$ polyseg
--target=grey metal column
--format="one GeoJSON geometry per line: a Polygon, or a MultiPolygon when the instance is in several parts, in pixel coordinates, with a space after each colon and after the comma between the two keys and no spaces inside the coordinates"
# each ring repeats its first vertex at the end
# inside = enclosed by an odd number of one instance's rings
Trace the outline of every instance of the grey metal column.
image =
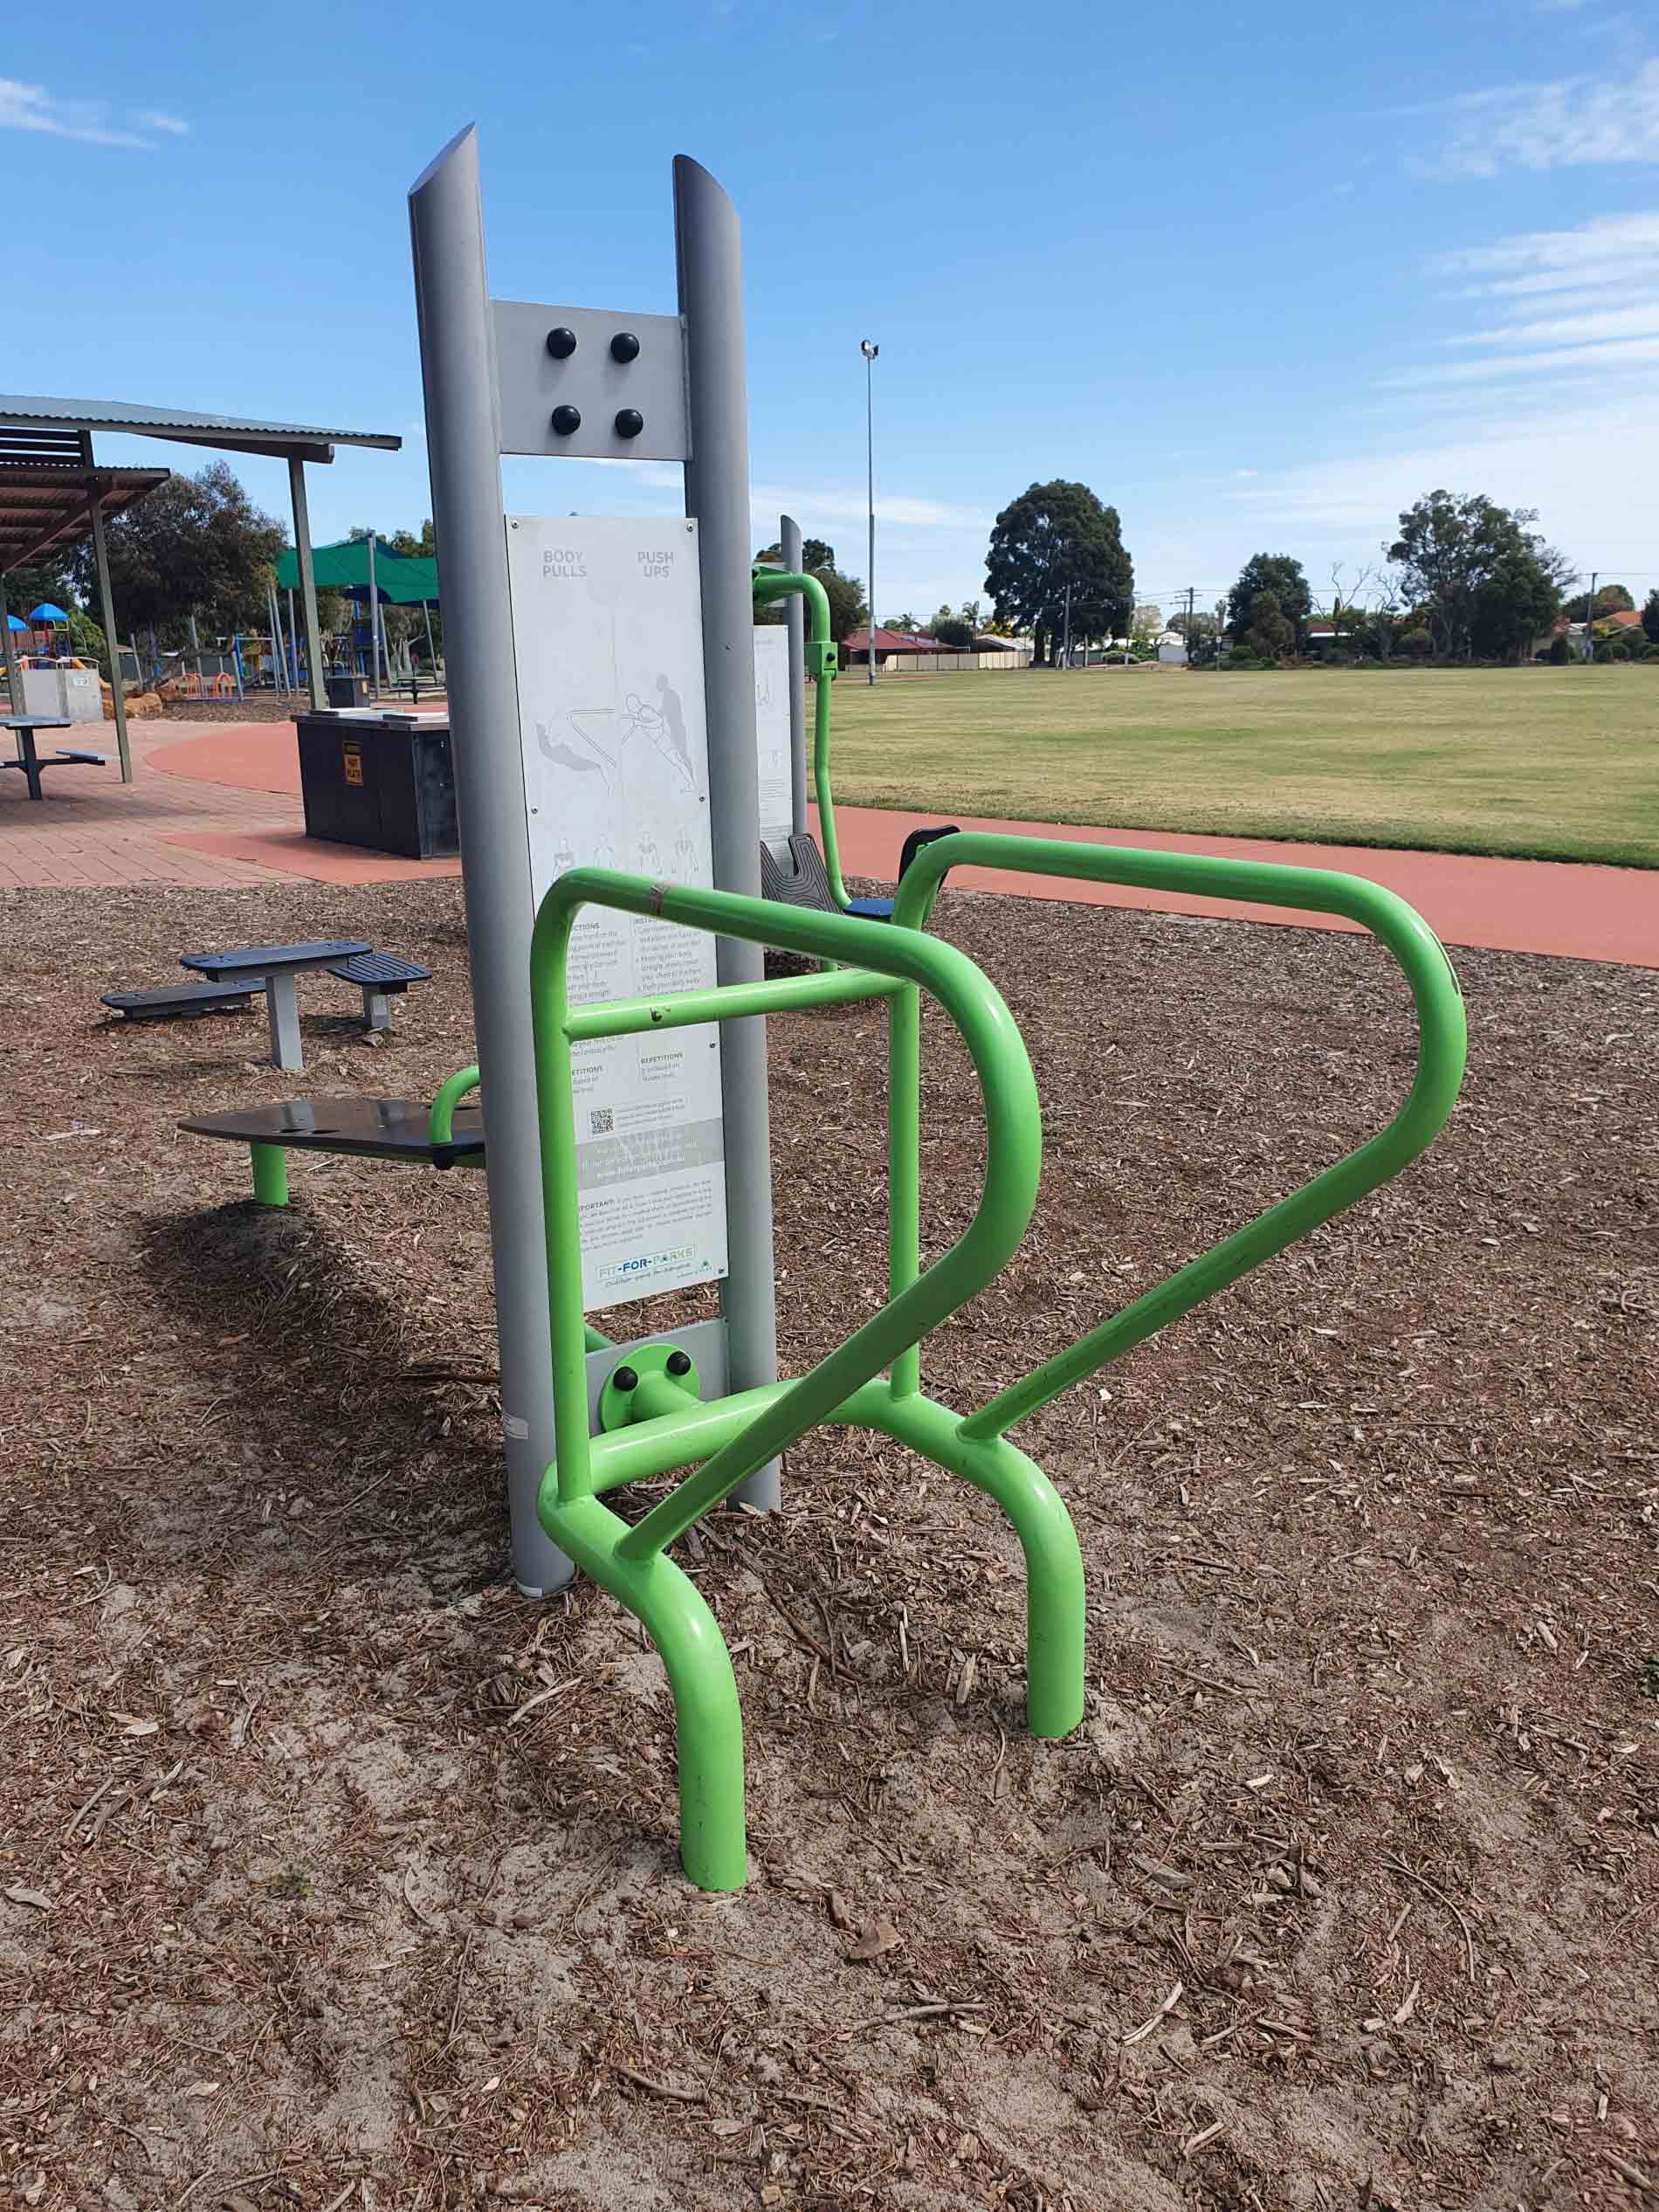
{"type": "Polygon", "coordinates": [[[378,699],[382,686],[382,672],[380,608],[375,568],[375,534],[370,529],[367,541],[368,582],[369,599],[369,617],[371,658],[371,683],[374,694],[378,699]]]}
{"type": "Polygon", "coordinates": [[[10,611],[5,589],[5,573],[0,570],[0,650],[3,653],[7,679],[10,713],[15,716],[24,713],[21,682],[10,624],[10,611]]]}
{"type": "Polygon", "coordinates": [[[129,783],[134,780],[108,568],[107,548],[100,490],[93,472],[94,465],[92,433],[80,433],[81,456],[87,468],[88,510],[92,527],[95,568],[100,596],[100,613],[110,659],[112,715],[115,731],[122,782],[129,783]]]}
{"type": "Polygon", "coordinates": [[[289,475],[295,528],[296,554],[307,649],[307,676],[312,708],[319,711],[326,706],[326,698],[317,595],[312,553],[303,462],[298,456],[289,456],[289,475]]]}
{"type": "MultiPolygon", "coordinates": [[[[673,165],[678,301],[685,328],[691,456],[685,467],[685,511],[699,519],[713,877],[715,887],[760,897],[759,808],[753,638],[752,550],[740,226],[734,207],[719,184],[695,161],[678,155],[673,165]]],[[[728,1271],[720,1295],[727,1332],[730,1389],[739,1391],[776,1381],[777,1366],[766,1024],[758,1016],[722,1025],[722,1064],[728,1271]]],[[[762,948],[720,938],[717,942],[718,977],[722,983],[762,979],[762,948]]],[[[778,1462],[759,1471],[736,1495],[751,1506],[775,1511],[781,1499],[778,1462]]]]}
{"type": "Polygon", "coordinates": [[[469,126],[440,153],[411,189],[410,205],[433,514],[443,573],[449,698],[478,1061],[481,1071],[514,1575],[522,1591],[545,1595],[569,1581],[573,1564],[543,1533],[534,1510],[540,1478],[554,1457],[553,1395],[529,976],[534,912],[499,459],[490,306],[485,279],[475,131],[469,126]]]}
{"type": "MultiPolygon", "coordinates": [[[[791,759],[792,828],[797,835],[807,830],[809,778],[806,734],[807,723],[804,658],[805,608],[802,598],[795,595],[785,602],[788,634],[791,759]]],[[[801,573],[802,555],[802,535],[798,523],[788,514],[780,517],[780,549],[785,571],[801,573]]]]}
{"type": "Polygon", "coordinates": [[[266,998],[269,1037],[272,1063],[280,1070],[303,1070],[304,1061],[297,1001],[297,987],[293,972],[275,972],[266,978],[266,998]]]}

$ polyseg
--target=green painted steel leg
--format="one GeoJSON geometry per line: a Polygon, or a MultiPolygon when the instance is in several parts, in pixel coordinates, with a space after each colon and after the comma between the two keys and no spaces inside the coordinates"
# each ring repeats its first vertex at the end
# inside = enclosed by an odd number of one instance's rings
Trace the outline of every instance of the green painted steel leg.
{"type": "Polygon", "coordinates": [[[734,1892],[745,1886],[746,1844],[742,1726],[734,1676],[727,1650],[708,1605],[686,1575],[666,1556],[637,1563],[619,1557],[616,1547],[628,1526],[595,1498],[559,1504],[556,1474],[551,1469],[540,1493],[540,1517],[548,1537],[641,1621],[665,1665],[676,1706],[681,1864],[689,1879],[703,1891],[734,1892]]]}
{"type": "Polygon", "coordinates": [[[286,1207],[289,1202],[289,1190],[284,1151],[281,1147],[265,1143],[252,1143],[251,1147],[254,1199],[257,1203],[271,1207],[286,1207]]]}
{"type": "Polygon", "coordinates": [[[922,1395],[897,1399],[883,1384],[875,1382],[854,1395],[834,1418],[879,1430],[969,1483],[1000,1506],[1013,1526],[1024,1552],[1027,1594],[1027,1723],[1032,1735],[1045,1739],[1064,1738],[1079,1724],[1084,1713],[1086,1606],[1083,1562],[1073,1525],[1055,1485],[1033,1460],[1002,1438],[995,1452],[961,1433],[960,1416],[922,1395]]]}

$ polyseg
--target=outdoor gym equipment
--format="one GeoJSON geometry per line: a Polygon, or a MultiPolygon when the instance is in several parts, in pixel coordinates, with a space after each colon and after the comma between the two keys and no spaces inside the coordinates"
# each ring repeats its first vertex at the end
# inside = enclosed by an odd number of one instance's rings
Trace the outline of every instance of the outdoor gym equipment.
{"type": "MultiPolygon", "coordinates": [[[[954,833],[913,855],[889,924],[761,900],[754,596],[787,596],[796,669],[805,671],[804,601],[820,674],[814,755],[831,899],[844,906],[828,762],[828,610],[786,518],[781,575],[752,573],[738,223],[729,200],[695,162],[674,163],[677,315],[490,300],[484,265],[476,137],[466,131],[416,183],[410,203],[434,520],[444,565],[448,683],[485,1124],[515,1575],[529,1593],[560,1588],[579,1564],[641,1618],[668,1665],[679,1728],[682,1859],[695,1882],[726,1889],[743,1880],[742,1745],[731,1664],[705,1603],[664,1547],[725,1498],[774,1507],[781,1451],[819,1422],[857,1423],[898,1438],[988,1493],[1010,1514],[1028,1556],[1028,1720],[1039,1734],[1064,1734],[1081,1714],[1082,1588],[1075,1536],[1050,1483],[1006,1436],[1015,1423],[1398,1170],[1445,1120],[1463,1066],[1463,1008],[1446,958],[1422,922],[1377,885],[1304,870],[954,833]],[[1028,1055],[1002,1000],[969,961],[924,929],[939,882],[964,861],[1347,914],[1382,938],[1412,981],[1422,1041],[1412,1095],[1387,1131],[967,1415],[921,1395],[919,1340],[988,1281],[1017,1246],[1036,1194],[1041,1127],[1028,1055]],[[890,1302],[805,1376],[777,1379],[764,1015],[875,997],[889,1003],[890,1302]],[[925,1271],[918,1250],[919,993],[926,988],[962,1032],[980,1081],[988,1125],[988,1181],[971,1227],[925,1271]],[[629,520],[502,513],[503,454],[681,462],[686,516],[629,520]],[[639,1341],[609,1343],[588,1318],[641,1292],[719,1280],[720,1318],[639,1341]],[[602,1502],[613,1486],[686,1467],[687,1478],[632,1528],[602,1502]],[[768,982],[764,946],[830,966],[768,982]]],[[[804,747],[793,746],[790,805],[769,800],[770,818],[805,830],[804,747]]],[[[444,1140],[455,1094],[435,1104],[429,1139],[444,1140]]]]}
{"type": "Polygon", "coordinates": [[[1055,1398],[1399,1172],[1442,1127],[1457,1095],[1466,1045],[1463,998],[1442,948],[1419,916],[1390,892],[1360,879],[1291,867],[959,832],[927,846],[900,885],[893,927],[586,868],[566,874],[545,895],[534,930],[531,972],[557,1452],[539,1491],[541,1526],[568,1554],[641,1619],[667,1667],[678,1716],[681,1864],[700,1888],[735,1890],[746,1878],[741,1725],[730,1658],[706,1601],[666,1554],[667,1545],[811,1428],[823,1422],[875,1429],[961,1477],[1003,1506],[1026,1553],[1029,1727],[1038,1737],[1064,1736],[1083,1715],[1084,1587],[1076,1535],[1055,1487],[1006,1432],[1055,1398]],[[965,1416],[920,1393],[921,1338],[984,1288],[1016,1251],[1036,1202],[1042,1116],[1028,1053],[1005,1003],[967,957],[924,932],[940,883],[960,864],[1139,885],[1344,915],[1370,930],[1392,953],[1411,984],[1420,1027],[1417,1072],[1407,1101],[1384,1131],[965,1416]],[[887,1305],[798,1381],[705,1397],[692,1353],[671,1339],[612,1354],[591,1439],[590,1340],[583,1312],[573,1052],[591,1040],[874,996],[889,1001],[889,1293],[887,1305]],[[638,914],[841,964],[822,974],[595,1005],[572,1004],[568,973],[572,927],[584,905],[638,914]],[[919,1250],[920,990],[926,988],[952,1019],[967,1047],[981,1088],[988,1135],[983,1187],[973,1222],[947,1253],[924,1271],[919,1250]],[[691,1465],[697,1471],[632,1526],[601,1503],[609,1488],[691,1465]]]}

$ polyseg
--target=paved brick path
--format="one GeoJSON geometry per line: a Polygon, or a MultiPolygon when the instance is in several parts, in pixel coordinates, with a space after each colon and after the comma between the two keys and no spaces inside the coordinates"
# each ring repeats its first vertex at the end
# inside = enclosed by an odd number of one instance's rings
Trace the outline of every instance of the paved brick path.
{"type": "MultiPolygon", "coordinates": [[[[178,884],[231,885],[298,877],[332,882],[374,882],[458,874],[458,861],[413,862],[306,839],[299,796],[298,759],[290,724],[196,724],[171,721],[134,725],[134,784],[123,788],[112,767],[53,769],[44,804],[27,803],[19,776],[0,776],[0,885],[178,884]]],[[[962,827],[1346,869],[1395,889],[1418,908],[1447,943],[1659,967],[1659,872],[1149,832],[1080,829],[960,817],[962,827]]],[[[1350,927],[1292,913],[1038,878],[966,871],[954,879],[965,887],[1174,913],[1234,915],[1298,926],[1350,927]]],[[[846,872],[891,881],[905,835],[934,817],[843,807],[837,813],[846,872]]]]}

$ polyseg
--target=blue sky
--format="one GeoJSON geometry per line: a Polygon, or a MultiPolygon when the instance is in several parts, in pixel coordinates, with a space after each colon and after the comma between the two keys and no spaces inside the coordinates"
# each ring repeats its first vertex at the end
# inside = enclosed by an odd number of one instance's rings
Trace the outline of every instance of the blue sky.
{"type": "MultiPolygon", "coordinates": [[[[0,323],[6,389],[161,402],[401,432],[406,448],[311,471],[313,535],[417,522],[428,511],[405,210],[407,184],[462,122],[480,125],[492,291],[502,296],[661,310],[673,307],[669,158],[692,152],[725,182],[744,216],[757,544],[783,504],[864,574],[864,373],[857,341],[876,338],[879,615],[978,596],[990,520],[1035,478],[1077,477],[1119,507],[1142,597],[1214,596],[1255,549],[1295,552],[1321,590],[1339,562],[1350,587],[1405,503],[1439,483],[1530,506],[1574,561],[1648,589],[1659,571],[1659,20],[1560,0],[1484,0],[1375,9],[1191,7],[1176,18],[1118,18],[1097,8],[780,8],[740,0],[477,9],[337,5],[316,18],[82,0],[75,39],[9,40],[0,82],[0,171],[16,266],[0,323]]],[[[509,463],[506,502],[524,511],[672,512],[677,471],[509,463]]],[[[107,443],[107,455],[200,466],[193,451],[107,443]]],[[[281,472],[254,461],[242,472],[263,502],[282,512],[281,472]]]]}

